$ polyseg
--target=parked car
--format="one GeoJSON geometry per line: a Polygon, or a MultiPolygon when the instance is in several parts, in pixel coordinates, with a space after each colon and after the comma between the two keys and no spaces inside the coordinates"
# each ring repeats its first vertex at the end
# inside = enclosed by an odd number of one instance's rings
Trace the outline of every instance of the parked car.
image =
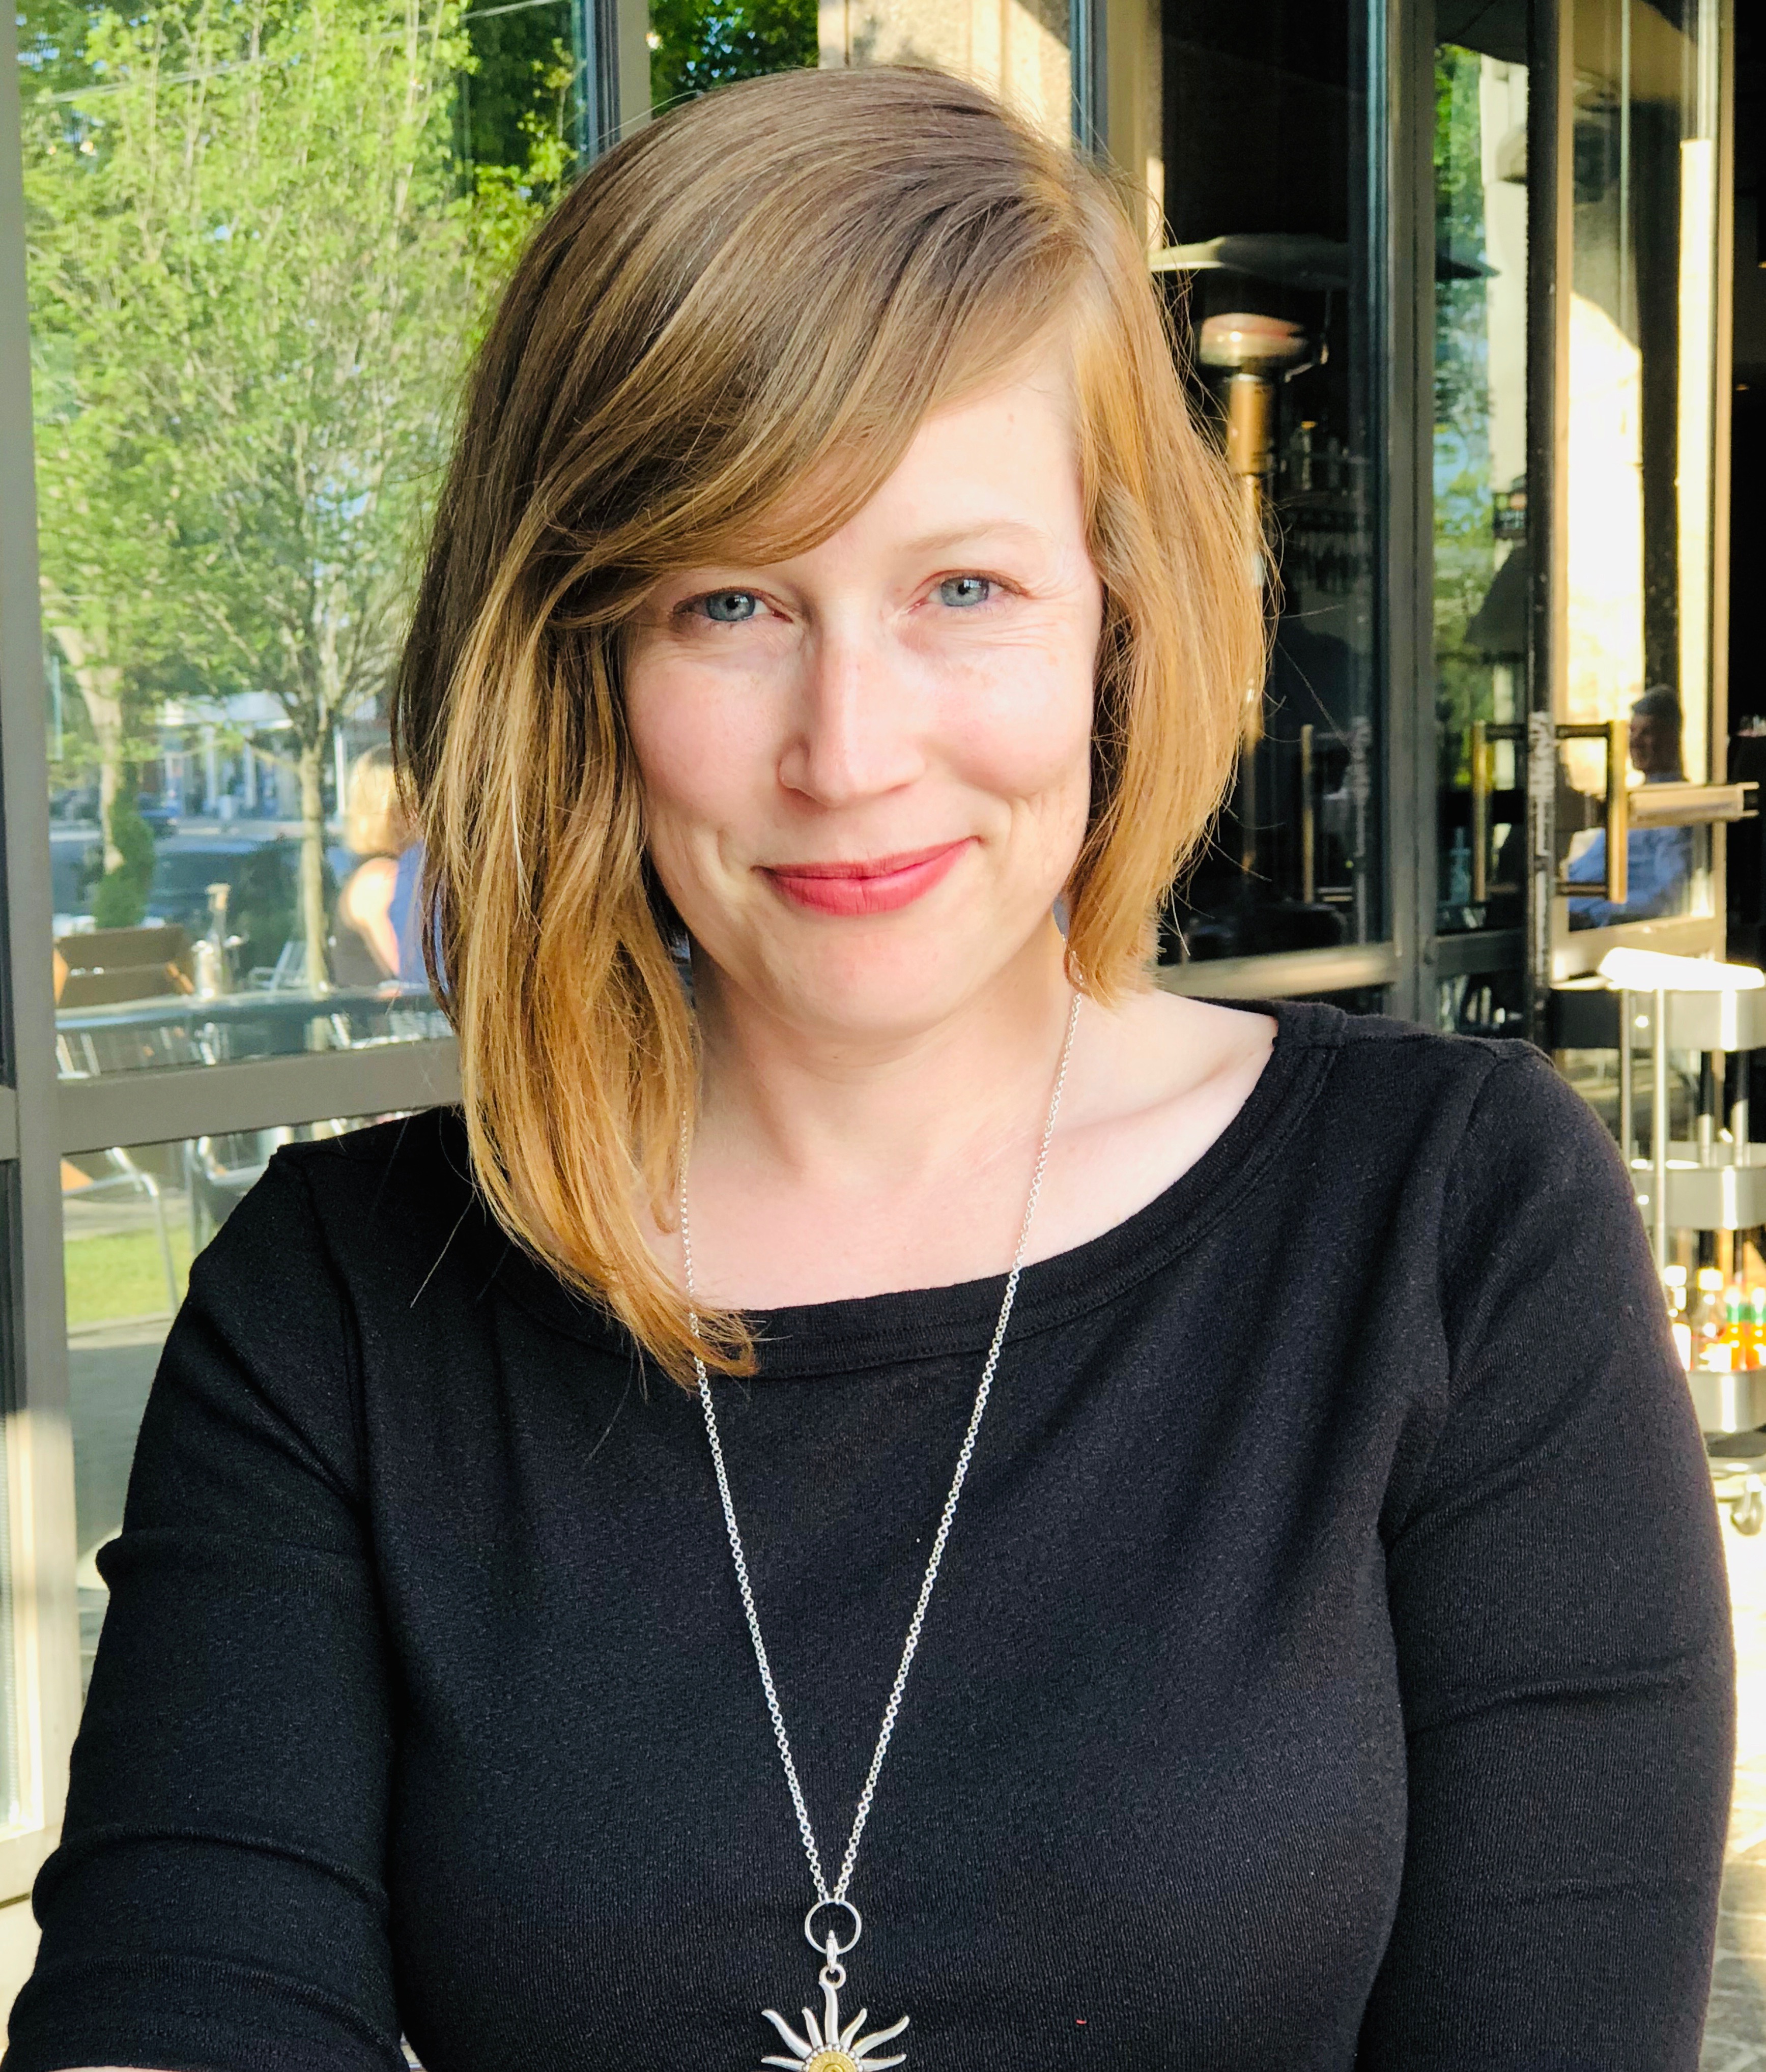
{"type": "Polygon", "coordinates": [[[95,779],[52,791],[50,801],[50,817],[53,823],[97,823],[100,808],[100,791],[95,779]]]}

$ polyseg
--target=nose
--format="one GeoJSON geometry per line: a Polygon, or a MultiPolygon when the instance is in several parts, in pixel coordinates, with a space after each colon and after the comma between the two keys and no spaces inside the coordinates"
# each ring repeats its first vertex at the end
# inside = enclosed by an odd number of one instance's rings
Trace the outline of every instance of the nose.
{"type": "Polygon", "coordinates": [[[835,808],[876,797],[912,783],[925,769],[920,701],[908,672],[875,627],[825,625],[817,627],[805,646],[801,689],[778,770],[785,787],[818,804],[835,808]]]}

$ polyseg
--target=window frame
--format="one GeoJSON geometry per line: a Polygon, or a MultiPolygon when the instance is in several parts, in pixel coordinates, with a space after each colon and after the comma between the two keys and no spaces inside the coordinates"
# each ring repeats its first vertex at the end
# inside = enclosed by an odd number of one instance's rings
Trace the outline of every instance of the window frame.
{"type": "MultiPolygon", "coordinates": [[[[23,1897],[56,1840],[81,1705],[73,1456],[62,1244],[61,1158],[68,1153],[445,1104],[459,1098],[459,1061],[452,1037],[62,1083],[58,1079],[52,972],[47,705],[39,602],[19,60],[14,11],[0,23],[0,1242],[6,1248],[0,1345],[10,1561],[14,1741],[18,1751],[19,1822],[0,1832],[0,1913],[23,1897]]],[[[601,89],[598,105],[618,105],[616,80],[601,89]]],[[[603,43],[603,66],[619,62],[603,43]]]]}

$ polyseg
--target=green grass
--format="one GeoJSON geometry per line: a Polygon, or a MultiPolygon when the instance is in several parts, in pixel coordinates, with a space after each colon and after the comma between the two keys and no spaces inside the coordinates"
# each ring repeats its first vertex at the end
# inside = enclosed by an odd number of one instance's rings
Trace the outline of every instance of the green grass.
{"type": "MultiPolygon", "coordinates": [[[[67,1321],[69,1330],[121,1318],[166,1313],[168,1294],[157,1232],[151,1229],[68,1240],[64,1245],[67,1321]]],[[[181,1219],[169,1221],[169,1236],[180,1298],[187,1277],[191,1255],[190,1233],[181,1219]]]]}

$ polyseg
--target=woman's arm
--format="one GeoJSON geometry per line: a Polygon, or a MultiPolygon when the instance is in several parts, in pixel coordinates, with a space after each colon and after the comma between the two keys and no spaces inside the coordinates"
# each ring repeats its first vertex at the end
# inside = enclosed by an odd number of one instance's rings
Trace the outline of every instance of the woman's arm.
{"type": "Polygon", "coordinates": [[[1449,1184],[1442,1273],[1453,1375],[1426,1459],[1388,1517],[1388,1586],[1406,1715],[1410,1811],[1402,1901],[1362,2038],[1359,2072],[1694,2072],[1708,1991],[1731,1766],[1731,1649],[1722,1554],[1705,1457],[1626,1174],[1594,1116],[1539,1057],[1518,1047],[1487,1081],[1449,1184]]]}
{"type": "Polygon", "coordinates": [[[353,1342],[297,1158],[282,1155],[195,1265],[188,1300],[171,1334],[142,1424],[121,1535],[98,1557],[112,1595],[73,1762],[62,1844],[41,1872],[33,1897],[43,1932],[35,1969],[14,2008],[4,2072],[51,2072],[51,2067],[203,2065],[246,2072],[404,2072],[392,1981],[384,1875],[391,1736],[385,1650],[365,1539],[353,1342]]]}
{"type": "Polygon", "coordinates": [[[400,947],[397,931],[390,916],[397,878],[397,865],[393,858],[375,856],[360,863],[346,882],[339,902],[341,914],[364,939],[385,975],[397,976],[400,964],[400,947]]]}

